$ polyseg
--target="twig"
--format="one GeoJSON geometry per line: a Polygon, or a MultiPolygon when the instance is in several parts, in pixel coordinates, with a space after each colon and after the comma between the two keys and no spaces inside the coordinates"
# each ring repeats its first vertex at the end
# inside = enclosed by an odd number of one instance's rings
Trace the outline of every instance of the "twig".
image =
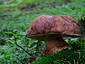
{"type": "Polygon", "coordinates": [[[74,60],[74,64],[75,64],[75,58],[74,60]]]}
{"type": "Polygon", "coordinates": [[[73,53],[78,53],[79,55],[79,57],[76,64],[78,64],[80,57],[81,52],[75,52],[73,53]]]}
{"type": "Polygon", "coordinates": [[[70,64],[71,64],[69,60],[68,62],[70,64]]]}
{"type": "Polygon", "coordinates": [[[22,47],[18,45],[16,39],[17,39],[16,36],[14,36],[15,40],[15,44],[22,49],[28,54],[31,56],[33,55],[29,53],[27,52],[29,51],[27,51],[22,47]]]}

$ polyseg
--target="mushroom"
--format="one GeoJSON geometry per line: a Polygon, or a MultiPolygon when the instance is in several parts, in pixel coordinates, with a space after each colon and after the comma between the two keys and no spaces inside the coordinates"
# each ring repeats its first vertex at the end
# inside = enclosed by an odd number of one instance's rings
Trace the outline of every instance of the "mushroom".
{"type": "Polygon", "coordinates": [[[77,37],[81,36],[81,33],[79,28],[76,22],[72,17],[64,15],[60,16],[54,16],[46,15],[42,15],[38,17],[33,20],[29,27],[27,31],[26,36],[27,37],[34,39],[41,40],[41,41],[45,41],[44,55],[50,55],[54,54],[54,53],[62,50],[68,48],[66,49],[71,49],[72,48],[71,45],[64,41],[63,37],[77,37]]]}

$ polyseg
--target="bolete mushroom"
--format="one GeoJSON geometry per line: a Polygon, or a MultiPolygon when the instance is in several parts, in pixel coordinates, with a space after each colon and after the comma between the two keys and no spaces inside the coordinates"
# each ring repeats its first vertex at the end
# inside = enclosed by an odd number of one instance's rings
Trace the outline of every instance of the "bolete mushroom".
{"type": "Polygon", "coordinates": [[[42,15],[38,17],[33,20],[29,27],[27,31],[26,36],[27,37],[34,39],[41,40],[45,41],[45,44],[44,55],[51,55],[55,53],[57,51],[58,51],[68,48],[66,49],[71,49],[72,48],[71,45],[64,41],[65,40],[61,37],[77,37],[81,36],[80,30],[76,22],[72,17],[64,15],[60,16],[54,16],[46,15],[42,15]]]}

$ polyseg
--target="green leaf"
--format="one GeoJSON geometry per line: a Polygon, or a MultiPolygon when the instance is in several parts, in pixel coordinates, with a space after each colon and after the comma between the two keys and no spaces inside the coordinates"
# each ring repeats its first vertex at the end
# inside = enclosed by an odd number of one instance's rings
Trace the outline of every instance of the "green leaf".
{"type": "Polygon", "coordinates": [[[31,42],[29,42],[28,47],[30,47],[31,46],[31,42]]]}

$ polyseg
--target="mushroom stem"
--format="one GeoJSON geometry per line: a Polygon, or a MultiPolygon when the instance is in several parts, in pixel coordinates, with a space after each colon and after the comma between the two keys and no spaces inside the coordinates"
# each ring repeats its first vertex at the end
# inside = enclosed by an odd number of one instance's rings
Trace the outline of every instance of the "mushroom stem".
{"type": "Polygon", "coordinates": [[[64,40],[61,35],[57,35],[55,34],[53,35],[47,35],[45,38],[45,46],[44,55],[50,55],[54,54],[54,53],[62,50],[67,48],[70,49],[73,47],[69,46],[71,45],[64,41],[64,40]]]}

